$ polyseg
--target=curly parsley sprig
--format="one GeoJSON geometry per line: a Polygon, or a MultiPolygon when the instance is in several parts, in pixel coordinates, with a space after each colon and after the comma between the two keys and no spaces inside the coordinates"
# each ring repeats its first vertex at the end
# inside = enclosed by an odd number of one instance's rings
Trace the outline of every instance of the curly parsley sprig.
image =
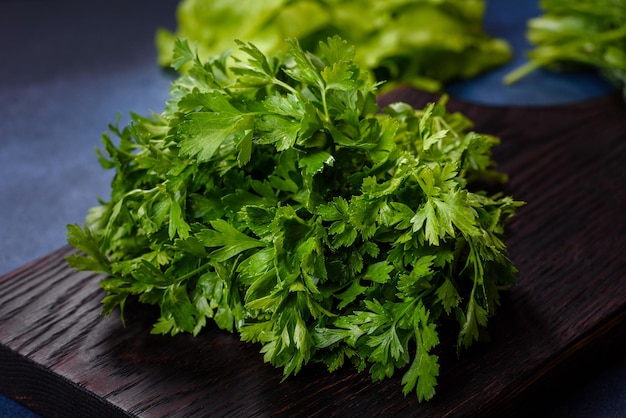
{"type": "Polygon", "coordinates": [[[102,167],[114,170],[110,199],[91,209],[84,226],[68,225],[68,242],[80,251],[67,259],[74,268],[105,273],[103,311],[107,315],[120,307],[123,321],[124,304],[131,297],[160,308],[160,315],[151,332],[160,334],[199,333],[209,321],[251,343],[259,343],[265,360],[284,370],[285,379],[311,361],[322,362],[332,371],[351,361],[360,372],[368,367],[374,381],[382,379],[402,368],[404,393],[415,392],[420,401],[434,397],[440,363],[434,349],[439,345],[438,328],[445,322],[458,321],[458,347],[465,347],[476,341],[499,303],[498,289],[515,283],[515,271],[503,240],[504,225],[521,204],[510,197],[467,189],[473,178],[494,177],[491,149],[499,139],[469,131],[472,122],[459,113],[447,113],[445,99],[419,110],[400,102],[379,110],[376,101],[376,89],[353,61],[354,48],[336,36],[319,45],[319,55],[312,55],[291,40],[289,54],[266,56],[251,43],[238,43],[247,59],[234,59],[225,53],[203,63],[185,40],[176,41],[173,67],[186,69],[174,83],[163,113],[146,117],[133,114],[130,125],[105,134],[99,156],[102,167]]]}

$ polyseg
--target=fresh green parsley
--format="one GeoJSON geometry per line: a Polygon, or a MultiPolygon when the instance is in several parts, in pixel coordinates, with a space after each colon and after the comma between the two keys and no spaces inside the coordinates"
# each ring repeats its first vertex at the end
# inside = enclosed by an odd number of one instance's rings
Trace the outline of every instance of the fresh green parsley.
{"type": "Polygon", "coordinates": [[[499,304],[498,291],[517,282],[503,239],[505,223],[521,204],[508,196],[479,191],[475,181],[504,177],[494,170],[491,150],[499,138],[470,131],[471,123],[463,114],[447,112],[445,99],[419,110],[400,102],[380,110],[376,103],[376,88],[354,62],[355,48],[336,36],[319,45],[320,55],[313,55],[291,40],[289,53],[266,56],[252,44],[239,42],[241,60],[224,54],[203,62],[185,40],[177,40],[172,61],[175,69],[187,68],[174,83],[163,113],[149,116],[132,115],[132,122],[122,129],[112,124],[98,153],[103,168],[115,170],[110,199],[91,209],[84,226],[68,225],[68,242],[79,250],[67,259],[73,268],[103,273],[103,313],[110,314],[119,307],[122,315],[129,297],[161,308],[152,332],[157,334],[200,333],[209,321],[251,343],[260,344],[265,361],[283,369],[285,379],[310,362],[323,362],[331,372],[348,362],[378,381],[401,371],[404,391],[424,400],[434,397],[438,373],[439,327],[457,325],[459,350],[478,340],[499,304]]]}
{"type": "Polygon", "coordinates": [[[492,37],[483,28],[485,0],[400,0],[390,1],[368,0],[238,0],[181,0],[176,11],[176,30],[160,29],[155,36],[159,62],[163,66],[170,66],[173,47],[177,37],[196,41],[201,58],[210,57],[236,47],[234,38],[255,44],[264,53],[271,54],[288,49],[287,39],[298,39],[303,49],[315,53],[319,42],[330,36],[337,35],[356,47],[355,60],[363,71],[369,71],[376,80],[386,82],[384,88],[391,88],[397,84],[408,84],[427,91],[440,91],[445,83],[455,79],[471,78],[490,69],[507,63],[512,57],[511,47],[505,40],[492,37]]]}

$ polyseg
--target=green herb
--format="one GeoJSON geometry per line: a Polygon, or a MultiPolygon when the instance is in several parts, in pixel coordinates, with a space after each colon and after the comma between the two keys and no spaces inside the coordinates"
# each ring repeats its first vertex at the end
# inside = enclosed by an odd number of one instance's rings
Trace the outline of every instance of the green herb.
{"type": "Polygon", "coordinates": [[[175,38],[184,38],[197,42],[200,56],[206,58],[235,47],[234,38],[255,44],[262,52],[271,54],[288,49],[287,39],[298,39],[303,48],[316,54],[318,42],[336,34],[357,47],[355,59],[363,71],[368,70],[377,81],[387,81],[385,88],[401,83],[431,91],[439,91],[444,83],[454,79],[469,78],[510,61],[512,54],[507,41],[490,37],[483,29],[485,2],[481,0],[396,0],[392,1],[362,0],[283,0],[263,1],[251,0],[229,1],[182,0],[177,9],[177,26],[175,32],[164,29],[157,31],[156,43],[161,65],[169,66],[175,38]]]}
{"type": "Polygon", "coordinates": [[[565,70],[583,67],[594,68],[600,71],[606,78],[622,88],[626,95],[626,0],[542,0],[540,4],[543,10],[543,15],[529,20],[527,35],[534,48],[528,53],[529,61],[506,76],[504,82],[513,83],[535,70],[542,67],[557,70],[565,70]]]}
{"type": "Polygon", "coordinates": [[[476,180],[503,177],[494,171],[491,150],[499,139],[469,131],[472,123],[460,113],[447,113],[444,100],[418,110],[400,102],[379,110],[376,104],[376,89],[353,62],[354,48],[336,36],[319,45],[320,56],[306,52],[293,40],[288,55],[265,56],[251,43],[238,44],[247,59],[235,60],[225,54],[203,63],[184,40],[176,43],[173,62],[176,69],[188,68],[172,85],[171,96],[162,114],[145,117],[133,113],[132,122],[122,130],[112,125],[111,132],[120,139],[116,146],[108,133],[103,136],[104,150],[99,152],[102,167],[115,170],[110,200],[90,210],[85,226],[68,225],[68,242],[80,251],[67,259],[74,268],[105,273],[100,285],[107,292],[102,304],[105,315],[124,307],[129,297],[161,307],[153,334],[199,333],[211,319],[222,329],[237,333],[242,340],[261,344],[265,361],[284,369],[284,377],[295,374],[308,362],[324,362],[331,372],[351,361],[360,372],[368,367],[374,381],[391,376],[396,369],[404,369],[404,393],[415,392],[420,401],[434,396],[439,366],[435,348],[439,345],[438,326],[458,324],[458,349],[477,341],[499,303],[499,288],[515,284],[515,268],[509,260],[503,240],[504,225],[520,204],[509,197],[467,189],[476,180]]]}

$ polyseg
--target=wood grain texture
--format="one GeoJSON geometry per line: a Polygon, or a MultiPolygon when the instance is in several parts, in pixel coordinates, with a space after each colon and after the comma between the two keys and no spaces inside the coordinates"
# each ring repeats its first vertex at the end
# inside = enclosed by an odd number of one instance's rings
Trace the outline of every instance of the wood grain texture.
{"type": "MultiPolygon", "coordinates": [[[[128,306],[126,329],[116,316],[100,316],[100,276],[71,270],[63,259],[74,251],[67,246],[0,278],[0,391],[44,416],[138,416],[142,417],[243,416],[418,416],[422,417],[485,416],[528,412],[555,384],[566,389],[588,368],[615,354],[626,338],[626,105],[618,94],[579,104],[554,107],[489,107],[450,100],[449,109],[461,111],[475,122],[475,131],[497,135],[503,140],[493,155],[510,179],[505,191],[527,204],[509,224],[507,241],[512,259],[519,269],[519,284],[503,296],[502,307],[490,324],[491,342],[475,345],[457,358],[453,348],[453,335],[444,335],[439,353],[442,366],[435,400],[420,404],[413,396],[403,397],[399,373],[387,381],[372,383],[367,373],[358,374],[348,366],[332,374],[317,365],[309,365],[298,375],[281,383],[281,371],[263,362],[258,346],[238,341],[237,337],[210,326],[196,338],[184,334],[174,337],[149,335],[155,308],[138,305],[128,306]]],[[[381,104],[402,100],[419,108],[436,97],[403,87],[380,98],[381,104]]]]}

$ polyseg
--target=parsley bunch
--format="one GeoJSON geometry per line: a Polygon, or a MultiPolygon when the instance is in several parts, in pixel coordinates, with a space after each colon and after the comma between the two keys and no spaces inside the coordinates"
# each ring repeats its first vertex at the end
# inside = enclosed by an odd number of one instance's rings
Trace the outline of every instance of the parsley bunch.
{"type": "Polygon", "coordinates": [[[374,381],[391,376],[396,369],[404,369],[404,393],[415,392],[420,401],[434,396],[439,363],[433,351],[439,342],[438,327],[445,322],[458,322],[458,346],[465,347],[477,340],[497,306],[499,287],[515,284],[515,271],[502,240],[505,223],[521,204],[510,197],[467,189],[474,180],[495,177],[490,152],[498,138],[467,131],[472,125],[462,114],[446,112],[445,100],[418,110],[399,102],[381,110],[376,105],[376,88],[353,62],[354,48],[336,36],[319,45],[320,55],[307,53],[293,40],[288,54],[267,56],[250,43],[238,43],[247,60],[234,59],[225,53],[204,63],[184,40],[175,43],[174,68],[188,68],[172,85],[171,96],[161,114],[148,117],[132,114],[132,122],[121,130],[115,126],[103,138],[104,150],[98,152],[102,167],[115,170],[110,199],[91,209],[84,226],[68,225],[68,242],[80,251],[67,258],[73,268],[104,273],[104,314],[123,307],[130,296],[161,308],[152,333],[199,333],[210,319],[222,329],[238,333],[242,340],[261,344],[265,361],[283,369],[286,378],[311,361],[324,362],[331,372],[349,361],[360,371],[368,367],[374,381]],[[117,146],[109,134],[119,137],[117,146]]]}
{"type": "Polygon", "coordinates": [[[541,0],[542,15],[529,20],[527,24],[527,36],[534,48],[528,53],[529,61],[507,75],[504,80],[508,83],[512,83],[541,67],[556,70],[576,68],[583,66],[596,69],[610,81],[623,89],[626,96],[626,0],[541,0]]]}

